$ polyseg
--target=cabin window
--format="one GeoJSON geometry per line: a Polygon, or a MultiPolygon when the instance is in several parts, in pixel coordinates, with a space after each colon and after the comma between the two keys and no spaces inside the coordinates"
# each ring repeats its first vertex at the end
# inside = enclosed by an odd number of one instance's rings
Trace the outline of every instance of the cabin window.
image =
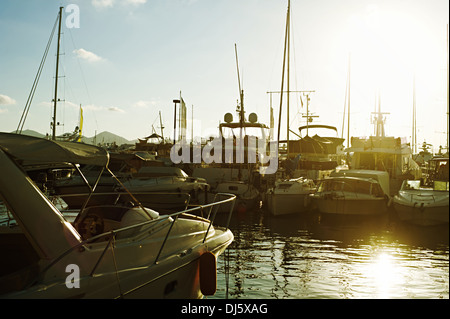
{"type": "Polygon", "coordinates": [[[443,181],[434,181],[433,189],[435,190],[442,191],[449,191],[449,182],[443,181]]]}
{"type": "Polygon", "coordinates": [[[292,185],[293,184],[286,183],[284,184],[279,184],[278,187],[280,189],[287,189],[291,187],[292,185]]]}
{"type": "Polygon", "coordinates": [[[370,194],[370,183],[361,181],[356,181],[355,186],[355,192],[365,194],[370,194]]]}
{"type": "Polygon", "coordinates": [[[330,190],[333,191],[341,191],[342,189],[343,183],[340,181],[333,181],[331,184],[330,190]]]}
{"type": "Polygon", "coordinates": [[[383,197],[384,193],[379,184],[373,183],[372,186],[372,194],[376,197],[383,197]]]}
{"type": "Polygon", "coordinates": [[[344,191],[357,193],[364,194],[370,194],[370,185],[371,183],[365,181],[355,180],[347,180],[344,185],[344,191]]]}
{"type": "Polygon", "coordinates": [[[375,169],[375,161],[374,154],[368,153],[361,153],[360,156],[360,160],[359,167],[362,169],[368,169],[372,170],[375,169]]]}

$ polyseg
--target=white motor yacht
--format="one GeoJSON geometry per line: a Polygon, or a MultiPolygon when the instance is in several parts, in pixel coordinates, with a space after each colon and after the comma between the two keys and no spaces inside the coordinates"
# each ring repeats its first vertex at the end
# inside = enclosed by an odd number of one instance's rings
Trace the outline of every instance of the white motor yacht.
{"type": "Polygon", "coordinates": [[[406,222],[412,224],[422,226],[427,226],[444,225],[449,223],[449,181],[434,181],[433,187],[423,187],[420,180],[405,180],[397,195],[393,196],[391,203],[395,210],[400,221],[406,222]]]}
{"type": "Polygon", "coordinates": [[[313,207],[322,213],[329,214],[352,215],[358,215],[367,216],[383,214],[387,212],[388,197],[389,191],[389,177],[387,172],[364,170],[344,170],[339,172],[333,173],[330,177],[319,182],[317,190],[311,197],[313,207]]]}
{"type": "Polygon", "coordinates": [[[310,207],[310,194],[313,194],[316,188],[314,182],[310,179],[300,177],[300,178],[278,181],[276,182],[274,187],[268,190],[266,196],[266,203],[271,214],[275,216],[290,214],[302,214],[307,212],[310,207]]]}
{"type": "Polygon", "coordinates": [[[101,205],[82,208],[73,223],[66,219],[26,173],[25,166],[58,163],[73,163],[102,165],[108,170],[108,153],[101,148],[79,143],[53,141],[15,134],[0,133],[0,200],[7,209],[9,218],[0,224],[0,246],[2,257],[0,263],[0,298],[200,298],[204,295],[214,294],[216,286],[216,259],[234,239],[229,228],[213,225],[215,214],[209,214],[210,220],[191,214],[196,210],[209,210],[222,203],[233,201],[235,197],[231,195],[221,202],[202,206],[164,216],[137,203],[134,207],[119,205],[101,205]]]}

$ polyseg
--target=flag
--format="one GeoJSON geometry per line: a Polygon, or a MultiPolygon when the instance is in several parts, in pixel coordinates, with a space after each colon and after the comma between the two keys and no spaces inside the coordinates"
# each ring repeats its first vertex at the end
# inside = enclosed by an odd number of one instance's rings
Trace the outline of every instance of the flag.
{"type": "Polygon", "coordinates": [[[181,104],[180,102],[179,116],[180,122],[179,139],[186,139],[186,135],[187,125],[186,116],[187,114],[186,105],[182,97],[180,92],[180,98],[181,104]]]}
{"type": "Polygon", "coordinates": [[[80,104],[80,114],[79,133],[78,140],[76,141],[80,142],[82,137],[83,120],[83,110],[80,104]]]}

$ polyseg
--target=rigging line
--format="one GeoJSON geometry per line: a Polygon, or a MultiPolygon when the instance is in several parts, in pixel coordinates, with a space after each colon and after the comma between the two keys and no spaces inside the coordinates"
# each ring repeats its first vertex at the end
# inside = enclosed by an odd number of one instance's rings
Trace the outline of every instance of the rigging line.
{"type": "Polygon", "coordinates": [[[32,101],[42,72],[43,68],[52,40],[55,31],[59,16],[59,12],[58,14],[55,22],[50,36],[42,58],[34,81],[29,95],[26,103],[16,131],[16,134],[21,134],[23,129],[24,124],[26,120],[29,110],[32,101]]]}
{"type": "MultiPolygon", "coordinates": [[[[298,91],[298,86],[297,71],[296,73],[297,67],[296,59],[295,42],[294,25],[293,23],[294,19],[290,19],[290,23],[291,27],[290,28],[292,32],[292,38],[293,56],[294,71],[295,79],[295,91],[298,91]]],[[[296,99],[296,104],[298,110],[299,103],[297,98],[296,99]]],[[[291,8],[290,16],[292,16],[292,5],[291,8]]],[[[300,92],[296,92],[296,94],[298,98],[299,93],[300,92]]]]}
{"type": "Polygon", "coordinates": [[[347,72],[346,88],[345,91],[344,106],[343,119],[342,123],[341,138],[343,138],[345,123],[346,114],[347,104],[347,97],[349,82],[349,73],[347,72]]]}
{"type": "MultiPolygon", "coordinates": [[[[88,99],[90,105],[93,105],[92,101],[88,88],[83,70],[81,66],[79,57],[76,54],[77,63],[80,70],[81,75],[84,85],[88,99]]],[[[69,33],[74,49],[77,49],[77,47],[74,41],[72,34],[71,29],[67,29],[69,30],[69,33]]],[[[93,114],[96,127],[98,130],[98,123],[95,114],[95,112],[91,112],[91,114],[93,114]]]]}

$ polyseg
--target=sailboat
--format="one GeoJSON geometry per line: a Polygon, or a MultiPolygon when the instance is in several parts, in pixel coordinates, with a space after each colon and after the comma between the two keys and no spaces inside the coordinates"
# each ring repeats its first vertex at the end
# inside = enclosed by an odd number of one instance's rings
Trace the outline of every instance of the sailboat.
{"type": "MultiPolygon", "coordinates": [[[[303,214],[309,211],[310,205],[310,196],[315,190],[315,185],[313,180],[304,175],[296,178],[290,178],[285,176],[277,179],[272,187],[267,190],[265,194],[264,204],[268,209],[271,215],[303,214]]],[[[290,1],[288,1],[288,6],[286,20],[286,27],[282,77],[280,96],[280,104],[278,128],[278,140],[281,144],[280,135],[282,108],[284,91],[283,92],[284,82],[284,73],[286,68],[287,74],[287,127],[287,131],[286,150],[286,160],[281,164],[289,177],[296,168],[297,164],[291,165],[290,157],[293,155],[295,147],[293,142],[289,138],[290,129],[289,124],[289,96],[292,91],[290,91],[290,78],[289,74],[290,68],[290,22],[291,10],[290,1]],[[287,56],[287,66],[286,63],[286,54],[287,56]]],[[[308,91],[301,91],[305,93],[311,93],[308,91]]]]}
{"type": "Polygon", "coordinates": [[[69,133],[63,133],[62,135],[56,136],[56,139],[59,140],[64,141],[68,141],[81,142],[82,137],[83,121],[83,110],[81,106],[80,104],[80,106],[79,126],[76,126],[73,132],[69,133]]]}
{"type": "Polygon", "coordinates": [[[69,133],[64,133],[58,136],[56,134],[56,127],[60,125],[57,119],[57,103],[62,101],[58,97],[59,62],[61,37],[62,31],[62,13],[64,7],[60,7],[57,17],[45,50],[28,98],[26,103],[15,134],[21,134],[36,90],[48,53],[56,28],[57,28],[57,45],[55,75],[54,92],[54,96],[52,100],[53,106],[53,113],[52,120],[50,124],[51,132],[50,136],[47,134],[48,138],[52,140],[71,141],[81,142],[83,123],[83,111],[80,103],[80,113],[79,126],[76,126],[73,132],[69,133]]]}
{"type": "MultiPolygon", "coordinates": [[[[249,157],[249,153],[256,154],[257,150],[249,141],[254,137],[259,141],[268,142],[268,132],[269,128],[264,124],[258,121],[258,117],[256,113],[250,113],[247,120],[245,116],[244,101],[244,92],[241,86],[237,56],[237,48],[235,44],[236,59],[238,74],[239,91],[240,101],[235,109],[238,115],[238,120],[234,122],[232,113],[226,113],[224,117],[224,123],[219,123],[219,139],[223,142],[221,152],[225,163],[212,163],[207,166],[195,167],[191,176],[198,178],[204,178],[211,186],[212,198],[215,193],[230,193],[236,195],[236,202],[233,210],[240,212],[246,212],[259,207],[260,199],[260,191],[254,186],[255,174],[257,163],[252,162],[249,157]],[[231,149],[226,150],[229,145],[231,149]]],[[[228,211],[228,206],[223,208],[228,211]]]]}

